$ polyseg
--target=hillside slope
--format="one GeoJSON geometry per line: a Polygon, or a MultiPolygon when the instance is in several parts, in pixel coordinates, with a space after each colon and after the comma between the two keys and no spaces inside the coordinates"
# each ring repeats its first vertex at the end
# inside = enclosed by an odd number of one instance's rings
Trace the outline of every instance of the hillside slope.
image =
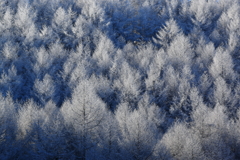
{"type": "Polygon", "coordinates": [[[234,0],[100,0],[0,0],[0,7],[0,159],[99,159],[128,160],[177,159],[181,160],[196,159],[240,159],[240,84],[239,80],[240,68],[240,1],[234,0]]]}

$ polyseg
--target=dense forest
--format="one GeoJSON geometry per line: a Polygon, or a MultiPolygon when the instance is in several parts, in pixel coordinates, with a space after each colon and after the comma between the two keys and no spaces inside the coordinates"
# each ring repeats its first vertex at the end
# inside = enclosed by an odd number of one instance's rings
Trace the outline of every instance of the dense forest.
{"type": "Polygon", "coordinates": [[[51,160],[197,160],[229,160],[240,159],[240,17],[240,0],[234,0],[57,0],[0,0],[0,160],[28,160],[32,159],[51,160]]]}

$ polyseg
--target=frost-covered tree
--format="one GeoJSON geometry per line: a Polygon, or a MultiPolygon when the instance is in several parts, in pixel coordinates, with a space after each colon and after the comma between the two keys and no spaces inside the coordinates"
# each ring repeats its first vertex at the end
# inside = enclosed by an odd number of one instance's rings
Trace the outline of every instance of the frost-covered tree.
{"type": "Polygon", "coordinates": [[[199,42],[198,40],[198,45],[196,46],[196,50],[195,50],[197,58],[196,59],[196,64],[194,65],[198,65],[197,67],[198,71],[201,70],[199,71],[204,71],[208,70],[209,66],[210,66],[212,61],[215,54],[215,49],[214,44],[210,42],[208,43],[206,42],[208,41],[203,38],[205,37],[200,37],[199,42]]]}
{"type": "Polygon", "coordinates": [[[143,99],[139,102],[138,109],[133,110],[126,104],[122,104],[118,106],[116,113],[116,117],[119,124],[120,134],[120,142],[119,140],[121,159],[150,159],[154,157],[153,154],[155,147],[157,141],[160,136],[161,138],[161,130],[159,129],[162,124],[164,119],[164,115],[160,113],[160,109],[157,106],[149,104],[149,98],[145,95],[143,99]]]}
{"type": "Polygon", "coordinates": [[[216,104],[215,108],[209,114],[206,121],[208,122],[210,128],[208,129],[210,132],[209,136],[207,137],[206,141],[204,141],[203,149],[205,150],[205,155],[209,157],[214,159],[218,158],[229,159],[233,159],[234,155],[230,148],[225,141],[225,136],[227,136],[227,129],[224,127],[228,126],[228,120],[227,115],[223,112],[226,112],[226,107],[220,104],[216,104]],[[209,148],[212,148],[210,151],[209,148]]]}
{"type": "Polygon", "coordinates": [[[127,103],[133,108],[135,108],[141,91],[141,77],[137,70],[129,66],[130,65],[126,62],[123,62],[120,67],[120,77],[114,81],[114,87],[119,91],[120,101],[123,103],[127,103]]]}
{"type": "Polygon", "coordinates": [[[167,51],[169,63],[171,63],[171,65],[177,70],[179,70],[184,67],[183,66],[187,64],[187,65],[191,65],[192,64],[192,60],[194,57],[195,56],[192,50],[190,42],[188,38],[182,34],[178,34],[171,43],[167,51]]]}
{"type": "Polygon", "coordinates": [[[193,23],[197,26],[196,27],[200,28],[206,31],[205,34],[208,35],[209,35],[209,31],[211,34],[211,32],[214,28],[214,23],[211,23],[211,22],[216,20],[214,19],[220,15],[219,7],[218,3],[217,3],[213,0],[191,0],[191,4],[189,9],[191,13],[193,23]],[[213,13],[215,14],[212,14],[213,13]]]}
{"type": "Polygon", "coordinates": [[[45,74],[47,70],[51,67],[53,60],[53,58],[45,48],[41,47],[41,48],[35,51],[34,57],[36,62],[35,63],[33,67],[34,71],[37,75],[37,77],[41,79],[45,74]]]}
{"type": "Polygon", "coordinates": [[[39,97],[39,101],[41,105],[42,104],[45,105],[49,100],[53,99],[54,91],[55,90],[54,87],[52,78],[47,74],[46,74],[41,82],[38,78],[35,82],[34,85],[34,87],[36,91],[34,91],[38,94],[35,96],[39,97]]]}
{"type": "Polygon", "coordinates": [[[163,137],[161,141],[162,141],[163,145],[165,145],[168,150],[173,158],[184,159],[203,159],[205,158],[201,145],[201,141],[197,135],[189,129],[187,128],[186,124],[182,123],[177,123],[173,125],[163,137]]]}
{"type": "MultiPolygon", "coordinates": [[[[34,11],[31,7],[27,2],[23,2],[18,4],[17,12],[14,18],[14,24],[16,28],[15,29],[15,35],[16,33],[19,37],[17,38],[26,38],[26,41],[29,42],[33,41],[35,32],[35,23],[34,25],[36,15],[34,11]]],[[[16,39],[18,40],[22,41],[22,39],[16,39]]]]}
{"type": "Polygon", "coordinates": [[[18,55],[19,46],[14,44],[13,42],[9,41],[7,41],[3,46],[1,53],[1,58],[2,64],[1,62],[0,68],[1,74],[4,70],[5,71],[10,68],[11,64],[12,66],[13,64],[17,59],[18,55]]]}
{"type": "Polygon", "coordinates": [[[36,142],[35,147],[38,153],[38,157],[36,158],[57,159],[73,159],[74,155],[72,155],[69,146],[67,139],[67,132],[66,127],[64,124],[64,118],[61,113],[59,108],[57,108],[55,104],[51,101],[49,101],[41,111],[44,116],[44,121],[42,126],[37,126],[35,123],[35,127],[32,128],[43,135],[38,136],[40,140],[34,141],[36,142]]]}
{"type": "Polygon", "coordinates": [[[56,11],[54,15],[53,23],[53,27],[59,30],[61,31],[59,32],[65,33],[63,32],[67,32],[68,26],[71,25],[71,19],[69,14],[68,16],[68,13],[61,7],[59,7],[56,11]]]}
{"type": "Polygon", "coordinates": [[[3,95],[3,96],[7,96],[8,91],[11,95],[15,96],[12,98],[17,98],[19,94],[19,91],[21,86],[21,82],[22,76],[17,74],[17,71],[14,65],[12,65],[11,68],[10,68],[5,72],[1,75],[0,82],[1,91],[3,95]]]}
{"type": "Polygon", "coordinates": [[[1,34],[6,34],[6,33],[10,34],[12,26],[13,20],[13,15],[12,10],[8,7],[5,12],[1,20],[0,27],[1,25],[1,34]]]}
{"type": "Polygon", "coordinates": [[[100,34],[100,36],[99,41],[93,54],[93,58],[96,62],[97,67],[95,68],[98,68],[97,73],[97,74],[101,74],[107,76],[110,68],[112,64],[113,59],[113,55],[116,49],[115,49],[113,44],[110,39],[109,39],[104,35],[100,34]]]}
{"type": "Polygon", "coordinates": [[[180,30],[175,20],[173,19],[169,19],[171,20],[168,20],[163,28],[159,30],[157,34],[156,39],[154,39],[154,42],[158,44],[165,50],[168,48],[170,44],[181,31],[180,30]]]}
{"type": "Polygon", "coordinates": [[[17,137],[17,127],[18,129],[17,120],[17,104],[14,103],[10,95],[9,93],[7,97],[0,96],[0,104],[1,108],[0,119],[0,147],[0,153],[1,151],[0,158],[3,159],[17,159],[17,155],[16,155],[20,149],[17,143],[16,142],[18,138],[17,137]]]}
{"type": "Polygon", "coordinates": [[[98,135],[98,130],[104,118],[105,110],[105,104],[97,96],[94,89],[94,85],[85,80],[80,82],[74,90],[71,100],[65,102],[63,105],[61,110],[67,124],[67,128],[71,131],[72,130],[73,137],[75,137],[73,144],[71,144],[75,157],[76,158],[87,159],[93,156],[94,148],[99,144],[98,135]]]}
{"type": "Polygon", "coordinates": [[[99,154],[98,159],[119,159],[119,147],[118,143],[119,139],[119,128],[118,123],[115,116],[111,111],[107,111],[107,113],[106,113],[103,121],[100,128],[99,129],[100,134],[99,136],[100,140],[99,145],[100,146],[98,150],[99,154]]]}
{"type": "Polygon", "coordinates": [[[214,79],[218,78],[220,76],[226,80],[234,80],[235,76],[233,69],[233,63],[231,55],[226,51],[223,50],[223,48],[218,48],[213,58],[213,62],[209,70],[214,79]]]}

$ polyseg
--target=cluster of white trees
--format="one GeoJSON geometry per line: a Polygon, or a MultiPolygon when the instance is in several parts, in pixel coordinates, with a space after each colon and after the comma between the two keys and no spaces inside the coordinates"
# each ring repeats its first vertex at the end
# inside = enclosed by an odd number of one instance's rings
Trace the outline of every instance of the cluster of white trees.
{"type": "Polygon", "coordinates": [[[240,0],[79,0],[0,0],[0,159],[51,159],[111,160],[151,160],[155,159],[168,160],[178,159],[183,160],[209,160],[222,159],[227,160],[240,159],[240,55],[240,0]]]}

